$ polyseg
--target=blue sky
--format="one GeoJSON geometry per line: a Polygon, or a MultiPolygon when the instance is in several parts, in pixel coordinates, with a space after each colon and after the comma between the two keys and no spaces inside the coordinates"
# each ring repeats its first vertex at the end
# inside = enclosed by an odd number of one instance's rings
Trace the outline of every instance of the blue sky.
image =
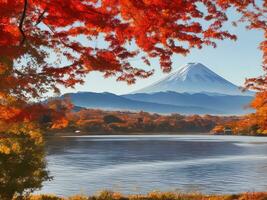
{"type": "MultiPolygon", "coordinates": [[[[177,70],[183,65],[189,62],[199,62],[205,65],[218,74],[235,84],[239,86],[243,85],[245,78],[250,77],[257,77],[263,73],[261,66],[262,55],[258,47],[263,38],[263,34],[261,32],[253,30],[246,30],[244,26],[234,27],[230,25],[226,25],[226,29],[238,36],[238,40],[236,42],[227,40],[218,42],[218,48],[206,47],[200,50],[194,49],[188,56],[184,57],[176,54],[173,58],[173,71],[177,70]]],[[[152,67],[156,70],[154,75],[150,78],[138,80],[136,84],[130,86],[123,82],[117,82],[115,78],[109,78],[107,79],[103,78],[102,74],[97,72],[93,72],[86,77],[84,85],[79,85],[74,89],[63,89],[62,93],[71,92],[82,91],[105,92],[111,92],[117,94],[125,94],[139,89],[149,85],[168,75],[162,72],[159,67],[159,63],[155,62],[152,63],[152,67]]],[[[136,64],[143,62],[137,60],[136,64]]]]}

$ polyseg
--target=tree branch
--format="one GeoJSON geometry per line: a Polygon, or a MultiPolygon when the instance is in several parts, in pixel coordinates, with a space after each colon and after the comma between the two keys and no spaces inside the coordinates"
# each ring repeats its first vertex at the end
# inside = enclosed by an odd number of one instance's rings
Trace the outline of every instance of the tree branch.
{"type": "MultiPolygon", "coordinates": [[[[62,45],[66,47],[67,48],[69,48],[73,50],[74,51],[78,52],[79,53],[83,53],[81,51],[73,47],[65,42],[59,37],[58,38],[58,39],[62,45]]],[[[52,27],[47,24],[46,25],[52,33],[52,34],[56,35],[56,33],[53,29],[52,27]]]]}
{"type": "Polygon", "coordinates": [[[24,6],[22,14],[19,25],[19,29],[22,35],[22,39],[20,43],[20,45],[23,45],[24,41],[25,43],[26,37],[26,36],[24,32],[23,27],[24,21],[26,17],[27,8],[28,4],[28,0],[24,0],[24,6]]]}
{"type": "Polygon", "coordinates": [[[45,13],[46,13],[46,8],[40,15],[37,20],[35,26],[36,26],[41,22],[43,18],[45,13]]]}

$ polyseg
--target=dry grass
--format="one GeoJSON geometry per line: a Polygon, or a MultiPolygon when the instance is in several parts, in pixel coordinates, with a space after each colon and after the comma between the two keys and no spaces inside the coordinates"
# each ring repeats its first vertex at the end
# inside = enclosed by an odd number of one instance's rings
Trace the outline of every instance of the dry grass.
{"type": "Polygon", "coordinates": [[[145,195],[123,195],[119,193],[106,191],[104,191],[94,196],[90,196],[78,195],[74,196],[65,198],[52,195],[34,195],[30,196],[27,200],[267,200],[267,192],[258,193],[246,193],[234,195],[205,195],[197,193],[183,194],[184,193],[160,192],[155,192],[149,193],[145,195]]]}

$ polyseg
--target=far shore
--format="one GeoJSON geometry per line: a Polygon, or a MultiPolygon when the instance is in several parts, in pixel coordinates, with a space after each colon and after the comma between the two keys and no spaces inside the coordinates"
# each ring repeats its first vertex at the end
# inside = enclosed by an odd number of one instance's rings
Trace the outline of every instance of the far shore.
{"type": "Polygon", "coordinates": [[[74,136],[121,136],[128,136],[126,135],[133,136],[146,136],[159,135],[157,136],[163,135],[161,136],[168,135],[174,135],[172,136],[179,135],[201,135],[220,136],[249,136],[266,137],[266,135],[261,135],[241,134],[215,134],[211,132],[110,132],[106,133],[102,132],[81,132],[77,133],[68,131],[70,132],[49,132],[45,134],[45,137],[55,137],[74,136]]]}
{"type": "Polygon", "coordinates": [[[69,131],[63,132],[57,132],[53,131],[55,132],[49,132],[44,135],[47,136],[87,136],[85,135],[92,136],[97,136],[101,135],[101,136],[124,135],[213,135],[212,133],[206,132],[207,133],[203,132],[74,132],[69,131]]]}

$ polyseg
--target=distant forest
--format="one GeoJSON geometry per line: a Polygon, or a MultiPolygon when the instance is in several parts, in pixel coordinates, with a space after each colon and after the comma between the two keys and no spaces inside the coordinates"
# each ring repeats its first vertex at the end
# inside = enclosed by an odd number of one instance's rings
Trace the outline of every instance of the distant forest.
{"type": "MultiPolygon", "coordinates": [[[[70,134],[74,133],[79,134],[110,134],[152,133],[167,133],[202,132],[209,132],[218,125],[240,120],[240,117],[236,116],[230,116],[192,115],[188,116],[177,114],[165,115],[153,114],[145,112],[111,111],[107,111],[91,109],[83,109],[76,112],[69,112],[66,116],[66,124],[47,130],[48,134],[59,133],[66,133],[70,134]]],[[[41,121],[44,127],[48,127],[50,116],[46,116],[41,121]]]]}

